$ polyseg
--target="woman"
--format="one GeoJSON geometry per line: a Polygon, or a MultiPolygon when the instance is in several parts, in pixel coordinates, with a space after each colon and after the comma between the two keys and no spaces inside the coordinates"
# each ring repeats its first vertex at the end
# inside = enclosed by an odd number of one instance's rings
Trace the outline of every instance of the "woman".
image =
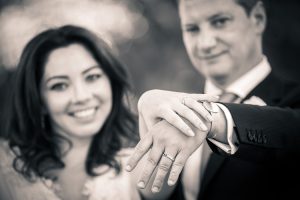
{"type": "MultiPolygon", "coordinates": [[[[1,181],[0,185],[1,199],[20,199],[24,200],[43,199],[49,200],[66,199],[88,199],[92,200],[109,199],[141,199],[133,174],[125,173],[123,166],[130,152],[128,148],[134,144],[136,136],[135,119],[123,102],[125,93],[128,86],[128,77],[124,68],[113,55],[109,47],[100,39],[92,33],[85,29],[73,26],[65,26],[57,29],[51,29],[39,34],[28,43],[22,54],[15,78],[11,110],[6,129],[6,140],[0,142],[0,154],[1,160],[0,169],[1,181]]],[[[154,196],[145,190],[140,190],[145,198],[163,198],[165,194],[161,196],[154,196]]]]}

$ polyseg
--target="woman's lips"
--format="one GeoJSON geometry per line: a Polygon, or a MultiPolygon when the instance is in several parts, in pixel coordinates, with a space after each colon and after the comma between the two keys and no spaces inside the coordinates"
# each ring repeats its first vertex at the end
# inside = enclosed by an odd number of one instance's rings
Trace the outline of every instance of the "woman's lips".
{"type": "Polygon", "coordinates": [[[95,115],[96,111],[97,111],[97,107],[91,107],[93,108],[82,109],[77,111],[71,112],[70,111],[70,115],[76,118],[80,119],[84,119],[89,118],[95,115]]]}

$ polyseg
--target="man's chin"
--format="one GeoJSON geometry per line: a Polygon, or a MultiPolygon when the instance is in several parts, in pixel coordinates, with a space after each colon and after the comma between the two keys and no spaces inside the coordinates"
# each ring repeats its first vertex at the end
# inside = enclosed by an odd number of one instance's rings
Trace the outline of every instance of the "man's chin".
{"type": "Polygon", "coordinates": [[[218,75],[211,75],[210,78],[216,85],[221,86],[227,86],[228,84],[228,76],[224,75],[216,74],[218,75]]]}

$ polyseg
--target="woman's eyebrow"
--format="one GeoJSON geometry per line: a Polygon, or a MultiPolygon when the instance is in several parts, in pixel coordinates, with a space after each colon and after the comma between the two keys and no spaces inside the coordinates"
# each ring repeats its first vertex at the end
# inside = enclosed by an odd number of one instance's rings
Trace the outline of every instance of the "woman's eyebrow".
{"type": "Polygon", "coordinates": [[[100,67],[97,65],[93,66],[92,66],[82,72],[82,74],[85,74],[94,69],[97,68],[99,69],[100,67]]]}
{"type": "Polygon", "coordinates": [[[68,79],[68,77],[63,75],[56,75],[58,76],[53,76],[49,78],[46,80],[46,84],[50,81],[54,79],[68,79]]]}

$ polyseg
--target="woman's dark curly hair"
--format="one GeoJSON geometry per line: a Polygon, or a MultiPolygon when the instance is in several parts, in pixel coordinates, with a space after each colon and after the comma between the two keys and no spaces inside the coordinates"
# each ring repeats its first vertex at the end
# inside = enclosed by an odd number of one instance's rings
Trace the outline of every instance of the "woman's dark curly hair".
{"type": "Polygon", "coordinates": [[[137,138],[136,125],[136,118],[126,106],[125,97],[128,97],[126,91],[130,88],[128,75],[125,69],[113,54],[111,49],[107,46],[105,42],[88,30],[77,26],[68,25],[55,29],[50,29],[43,32],[34,37],[26,46],[21,56],[20,61],[15,76],[15,82],[12,95],[12,105],[9,113],[6,134],[11,149],[18,155],[14,161],[14,168],[28,179],[32,179],[32,175],[43,176],[47,170],[63,168],[64,164],[61,159],[62,155],[58,144],[63,140],[67,140],[72,148],[71,142],[52,131],[47,118],[44,124],[42,110],[43,104],[41,98],[40,89],[41,81],[49,54],[55,49],[67,46],[74,43],[82,45],[90,52],[109,78],[112,88],[113,97],[112,110],[102,128],[93,138],[85,164],[87,173],[92,176],[98,175],[93,170],[97,165],[106,164],[113,168],[118,172],[120,171],[120,165],[115,158],[116,152],[126,145],[135,143],[137,138]]]}

